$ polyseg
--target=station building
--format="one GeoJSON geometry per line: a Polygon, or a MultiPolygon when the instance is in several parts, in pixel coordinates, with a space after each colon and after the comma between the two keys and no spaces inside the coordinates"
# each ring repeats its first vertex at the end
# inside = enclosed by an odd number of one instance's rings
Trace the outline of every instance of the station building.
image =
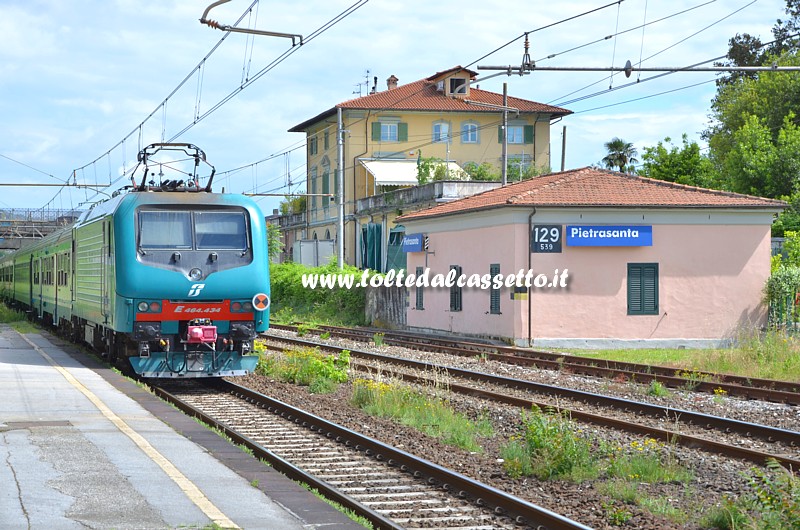
{"type": "Polygon", "coordinates": [[[410,287],[406,321],[411,329],[442,330],[461,334],[506,338],[522,346],[557,347],[713,347],[728,342],[742,332],[767,323],[762,291],[770,272],[770,228],[775,215],[787,205],[781,201],[688,186],[588,167],[538,177],[398,217],[406,231],[407,272],[416,275],[461,274],[472,286],[410,287]],[[497,274],[531,280],[532,287],[492,283],[488,289],[473,286],[479,277],[494,278],[497,274]]]}

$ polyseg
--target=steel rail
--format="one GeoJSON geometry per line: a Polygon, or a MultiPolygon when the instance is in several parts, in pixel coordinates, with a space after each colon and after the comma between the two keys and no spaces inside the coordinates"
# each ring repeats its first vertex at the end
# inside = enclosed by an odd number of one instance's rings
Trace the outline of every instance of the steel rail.
{"type": "MultiPolygon", "coordinates": [[[[516,397],[448,382],[447,388],[454,392],[527,409],[535,406],[541,410],[551,410],[559,414],[565,414],[573,419],[628,432],[644,435],[668,444],[675,443],[690,448],[700,449],[746,460],[762,465],[772,458],[788,469],[800,469],[800,459],[734,446],[704,438],[635,423],[541,402],[516,397]]],[[[436,380],[408,374],[392,373],[393,377],[423,385],[434,385],[436,380]]],[[[367,365],[356,365],[357,369],[368,372],[373,368],[367,365]]]]}
{"type": "MultiPolygon", "coordinates": [[[[392,331],[385,333],[384,343],[416,349],[426,349],[460,356],[473,357],[478,351],[489,359],[511,364],[569,371],[578,374],[609,378],[623,377],[628,380],[646,384],[656,380],[673,388],[684,388],[711,393],[722,389],[727,395],[800,406],[800,383],[754,378],[692,370],[688,371],[660,366],[604,360],[544,351],[424,336],[392,331]]],[[[371,340],[374,332],[366,330],[341,328],[321,325],[319,329],[341,337],[365,341],[371,340]]],[[[297,327],[271,324],[273,328],[294,331],[297,327]]]]}
{"type": "MultiPolygon", "coordinates": [[[[356,432],[270,397],[229,381],[215,380],[205,383],[245,400],[268,411],[301,424],[328,437],[352,446],[358,451],[388,463],[440,487],[461,497],[470,497],[477,505],[491,508],[498,514],[510,516],[519,524],[525,524],[538,530],[591,530],[586,526],[577,522],[426,460],[356,432]]],[[[156,392],[189,414],[197,417],[222,431],[236,442],[252,449],[257,457],[270,461],[280,471],[295,479],[312,485],[334,500],[366,517],[375,523],[378,528],[401,528],[391,521],[337,491],[326,483],[303,471],[276,455],[202,412],[184,403],[163,389],[156,392]]]]}
{"type": "Polygon", "coordinates": [[[256,458],[269,462],[271,466],[293,480],[306,484],[316,489],[327,498],[334,501],[364,517],[374,524],[377,528],[391,530],[402,530],[403,528],[375,511],[343,494],[334,487],[297,467],[273,452],[196,408],[186,403],[171,393],[157,386],[151,386],[153,392],[160,398],[168,402],[186,414],[196,418],[222,432],[237,444],[246,447],[251,450],[256,458]]]}
{"type": "MultiPolygon", "coordinates": [[[[718,429],[723,431],[761,439],[768,442],[780,441],[794,447],[800,446],[800,432],[793,431],[680,409],[624,399],[572,389],[479,372],[444,366],[357,350],[348,349],[351,356],[389,364],[395,364],[425,371],[445,369],[450,375],[524,390],[541,394],[562,397],[578,401],[657,418],[673,418],[689,425],[694,425],[710,429],[718,429]]],[[[270,336],[271,340],[318,347],[322,350],[338,353],[345,349],[311,341],[270,336]]],[[[775,455],[766,455],[766,457],[773,456],[780,461],[794,461],[795,470],[800,461],[775,455]]]]}

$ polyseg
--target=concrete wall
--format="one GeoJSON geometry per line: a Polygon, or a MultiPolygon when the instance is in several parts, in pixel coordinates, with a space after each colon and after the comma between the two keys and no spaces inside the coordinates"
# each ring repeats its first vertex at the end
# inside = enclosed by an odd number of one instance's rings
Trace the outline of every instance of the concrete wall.
{"type": "Polygon", "coordinates": [[[401,329],[406,327],[406,313],[407,291],[405,287],[390,286],[390,287],[383,286],[376,288],[371,287],[366,289],[366,301],[365,314],[367,322],[374,326],[390,329],[401,329]]]}

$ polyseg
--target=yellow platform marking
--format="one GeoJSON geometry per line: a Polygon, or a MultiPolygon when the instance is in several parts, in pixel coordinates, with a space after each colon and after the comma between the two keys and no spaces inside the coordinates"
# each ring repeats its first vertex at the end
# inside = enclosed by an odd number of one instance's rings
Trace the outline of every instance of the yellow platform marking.
{"type": "Polygon", "coordinates": [[[238,529],[239,527],[234,523],[205,496],[196,485],[181,472],[143,437],[118,416],[99,398],[64,368],[56,363],[50,356],[21,333],[22,338],[51,364],[71,384],[89,399],[109,421],[113,423],[120,431],[126,435],[152,460],[170,477],[192,502],[216,524],[224,528],[238,529]]]}

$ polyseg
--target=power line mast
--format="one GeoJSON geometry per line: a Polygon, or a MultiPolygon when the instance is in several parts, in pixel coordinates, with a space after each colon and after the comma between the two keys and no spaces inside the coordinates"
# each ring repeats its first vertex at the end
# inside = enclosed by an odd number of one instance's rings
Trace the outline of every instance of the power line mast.
{"type": "Polygon", "coordinates": [[[529,46],[528,35],[525,34],[523,61],[519,66],[510,65],[502,66],[477,66],[478,70],[496,71],[500,72],[489,77],[505,74],[509,76],[515,74],[522,76],[527,75],[535,71],[551,71],[584,72],[594,71],[601,72],[624,72],[627,78],[634,72],[758,72],[763,71],[782,72],[800,71],[800,66],[778,66],[776,62],[769,66],[720,66],[706,67],[698,66],[711,61],[705,61],[694,65],[679,67],[635,67],[629,59],[623,67],[575,67],[571,66],[561,67],[547,67],[537,66],[528,53],[529,46]]]}

